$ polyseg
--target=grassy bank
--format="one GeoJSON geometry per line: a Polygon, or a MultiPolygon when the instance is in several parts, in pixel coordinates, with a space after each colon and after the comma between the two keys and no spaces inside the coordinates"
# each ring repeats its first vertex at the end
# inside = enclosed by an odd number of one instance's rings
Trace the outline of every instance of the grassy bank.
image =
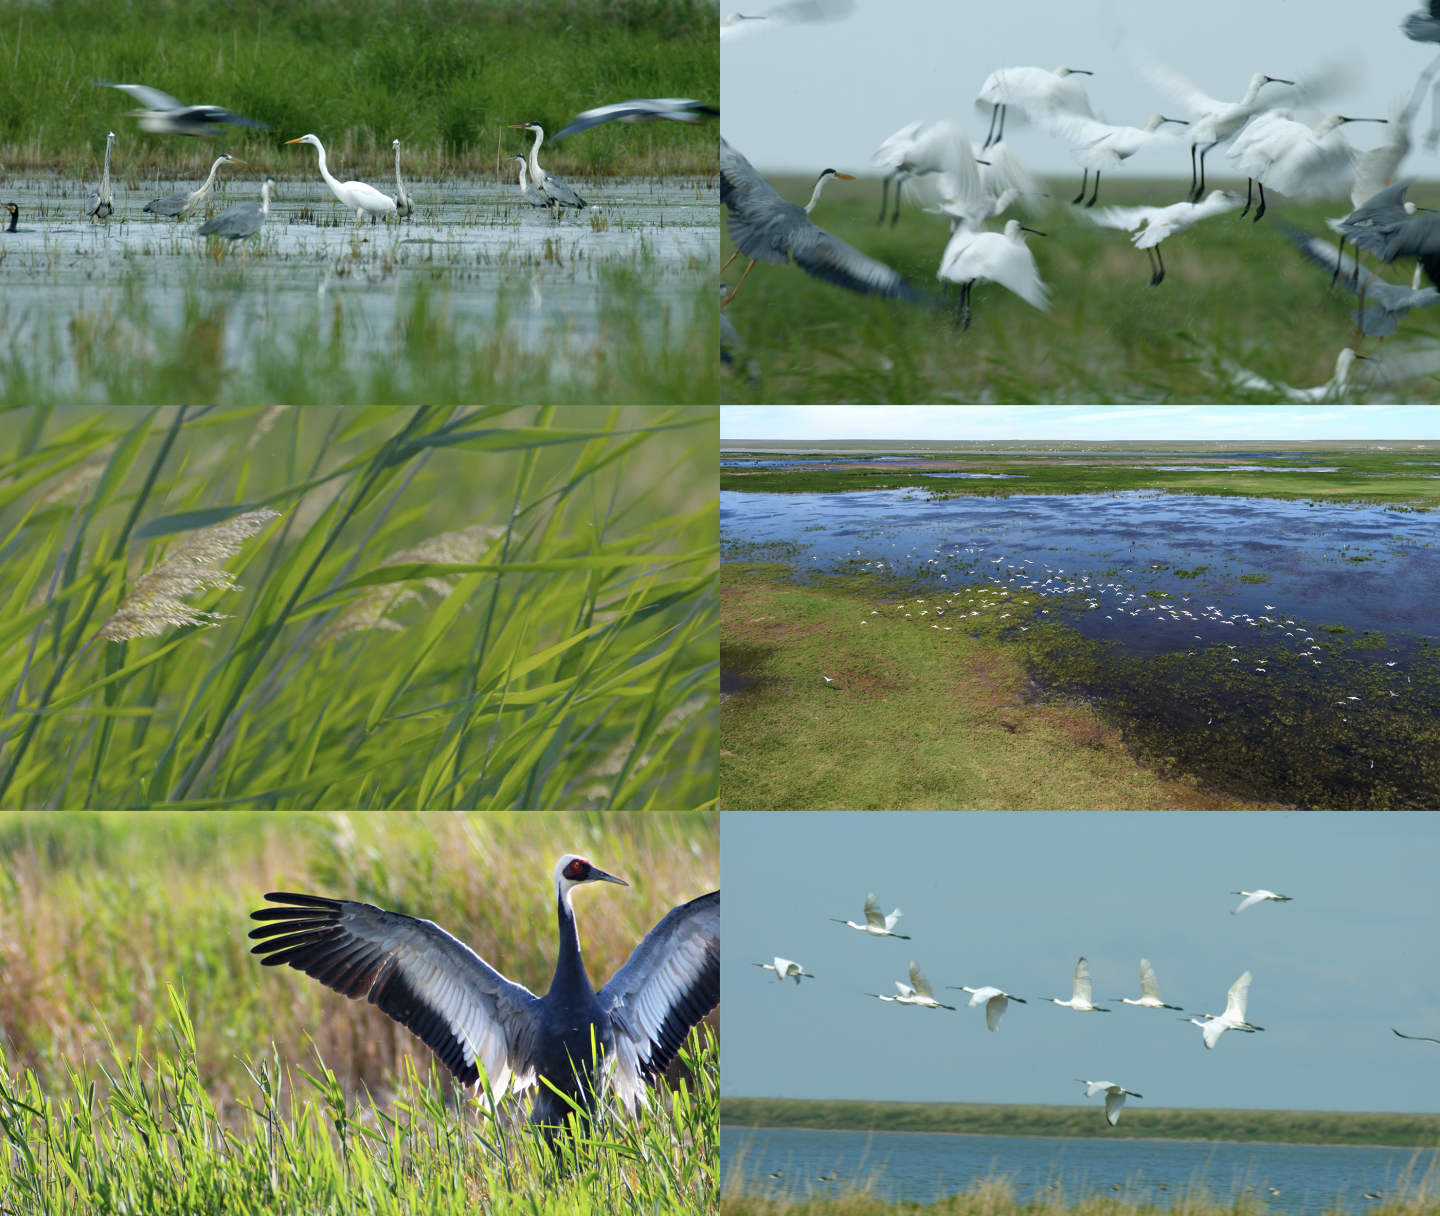
{"type": "MultiPolygon", "coordinates": [[[[310,149],[281,149],[284,141],[312,131],[324,141],[337,177],[393,174],[392,138],[401,138],[417,176],[495,171],[503,156],[529,145],[530,133],[508,130],[508,124],[536,121],[555,133],[582,110],[635,97],[690,97],[713,104],[718,102],[718,15],[705,0],[535,1],[438,0],[418,6],[398,0],[347,0],[322,7],[265,0],[255,4],[199,7],[154,0],[64,0],[50,5],[9,5],[0,22],[0,164],[9,171],[49,167],[86,179],[97,176],[108,130],[118,132],[113,169],[126,178],[207,169],[218,148],[230,149],[259,174],[314,167],[310,149]],[[94,80],[144,83],[190,104],[216,104],[269,125],[267,131],[227,125],[213,141],[144,134],[123,112],[137,107],[125,93],[91,86],[94,80]]],[[[549,151],[548,169],[592,174],[707,174],[719,166],[716,127],[659,122],[637,126],[611,123],[573,137],[549,151]]]]}
{"type": "MultiPolygon", "coordinates": [[[[1043,314],[996,284],[975,287],[973,325],[965,334],[955,330],[953,305],[940,311],[863,297],[812,278],[792,266],[757,266],[726,313],[747,345],[722,387],[725,400],[740,402],[909,402],[1172,401],[1265,402],[1286,398],[1242,388],[1225,371],[1226,360],[1266,379],[1304,388],[1333,377],[1338,352],[1352,340],[1354,296],[1327,290],[1328,275],[1301,260],[1278,225],[1232,214],[1199,224],[1165,242],[1166,281],[1151,289],[1145,254],[1133,248],[1124,232],[1098,228],[1073,209],[1061,207],[1025,221],[1049,236],[1028,238],[1043,280],[1053,288],[1051,310],[1043,314]]],[[[950,232],[943,220],[906,207],[897,226],[876,229],[879,181],[831,182],[813,216],[817,224],[902,273],[924,291],[939,293],[935,275],[950,232]]],[[[1186,183],[1125,178],[1105,187],[1107,205],[1167,205],[1183,197],[1186,183]]],[[[1416,339],[1431,348],[1440,337],[1440,319],[1417,309],[1390,340],[1365,339],[1359,351],[1399,364],[1397,347],[1416,339]]],[[[1297,207],[1286,202],[1277,211],[1310,234],[1325,235],[1324,218],[1345,211],[1334,203],[1297,207]]],[[[1407,402],[1440,399],[1440,382],[1432,374],[1404,380],[1397,390],[1407,402]]],[[[788,199],[806,199],[814,181],[776,178],[772,183],[788,199]]],[[[1057,197],[1070,198],[1075,182],[1052,182],[1057,197]]],[[[1420,187],[1416,203],[1434,205],[1436,190],[1420,187]]],[[[1394,282],[1410,274],[1406,264],[1385,275],[1394,282]]],[[[734,284],[744,264],[737,261],[725,275],[734,284]]],[[[721,262],[734,250],[725,239],[721,262]]]]}
{"type": "Polygon", "coordinates": [[[186,807],[429,809],[693,809],[714,800],[714,633],[714,417],[707,411],[544,407],[536,411],[369,408],[117,410],[35,408],[10,414],[12,446],[0,456],[0,573],[8,603],[0,650],[0,803],[34,809],[186,807]]]}
{"type": "Polygon", "coordinates": [[[1440,1115],[1351,1112],[1175,1109],[1127,1107],[1121,1122],[1112,1127],[1091,1107],[1032,1105],[909,1103],[739,1098],[727,1097],[721,1100],[721,1124],[732,1127],[806,1128],[815,1130],[1120,1139],[1157,1139],[1411,1147],[1433,1147],[1440,1142],[1440,1115]]]}
{"type": "Polygon", "coordinates": [[[1010,636],[1011,619],[1031,620],[1032,606],[997,601],[959,630],[859,625],[895,592],[860,578],[837,578],[818,586],[796,586],[789,565],[729,561],[721,567],[721,691],[733,690],[721,710],[720,797],[725,809],[1256,809],[1265,803],[1208,791],[1192,780],[1164,778],[1132,757],[1118,728],[1106,725],[1088,705],[1045,697],[1027,677],[1026,664],[1031,648],[1062,640],[1065,627],[1033,620],[1022,642],[1010,636]]]}

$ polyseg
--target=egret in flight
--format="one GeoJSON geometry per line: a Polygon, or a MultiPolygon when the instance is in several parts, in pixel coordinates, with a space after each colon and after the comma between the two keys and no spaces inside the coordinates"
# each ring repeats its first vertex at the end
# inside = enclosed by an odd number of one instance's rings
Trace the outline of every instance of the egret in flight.
{"type": "Polygon", "coordinates": [[[977,989],[964,986],[946,986],[973,994],[967,1007],[974,1007],[983,1003],[985,1007],[987,1024],[991,1032],[996,1031],[999,1023],[1008,1006],[1010,999],[1022,1003],[1029,1003],[1023,999],[993,987],[984,987],[977,989]]]}
{"type": "Polygon", "coordinates": [[[891,997],[865,993],[883,1001],[935,1008],[942,1008],[955,1011],[956,1007],[946,1005],[938,1001],[934,996],[932,986],[913,959],[909,965],[910,986],[895,980],[898,995],[891,997]]]}
{"type": "Polygon", "coordinates": [[[1092,1004],[1092,984],[1088,971],[1086,959],[1082,956],[1079,960],[1074,973],[1073,986],[1073,995],[1071,1001],[1063,1001],[1056,998],[1045,998],[1053,1003],[1079,1011],[1110,1012],[1110,1010],[1092,1004]]]}
{"type": "Polygon", "coordinates": [[[903,914],[897,907],[888,917],[882,914],[880,906],[872,893],[867,896],[864,908],[866,921],[864,925],[836,918],[829,918],[836,923],[843,923],[853,928],[877,937],[891,936],[906,940],[912,940],[907,936],[893,932],[894,925],[903,914]]]}
{"type": "Polygon", "coordinates": [[[805,973],[799,963],[776,956],[772,964],[751,964],[777,973],[777,982],[782,982],[786,978],[793,978],[798,987],[802,976],[806,978],[816,978],[809,973],[805,973]]]}
{"type": "Polygon", "coordinates": [[[1257,890],[1253,892],[1237,891],[1231,894],[1239,894],[1246,897],[1232,914],[1237,915],[1249,907],[1263,901],[1285,902],[1290,901],[1292,897],[1277,894],[1263,890],[1257,890]]]}
{"type": "Polygon", "coordinates": [[[1102,1092],[1106,1094],[1105,1111],[1108,1122],[1113,1126],[1118,1124],[1118,1120],[1127,1095],[1140,1098],[1144,1096],[1124,1089],[1120,1086],[1107,1081],[1094,1082],[1076,1078],[1076,1080],[1087,1086],[1086,1097],[1092,1097],[1102,1092]]]}
{"type": "Polygon", "coordinates": [[[1137,1001],[1126,998],[1117,998],[1123,1003],[1156,1009],[1167,1008],[1182,1012],[1184,1008],[1167,1004],[1161,1000],[1158,981],[1152,964],[1149,958],[1141,957],[1140,976],[1143,997],[1137,1001]]]}
{"type": "Polygon", "coordinates": [[[328,169],[325,149],[319,138],[312,134],[307,134],[296,139],[284,142],[288,144],[306,143],[315,147],[318,153],[320,174],[332,193],[344,206],[355,211],[357,224],[362,222],[366,213],[374,216],[397,212],[396,200],[367,184],[356,181],[341,183],[331,175],[328,169]]]}

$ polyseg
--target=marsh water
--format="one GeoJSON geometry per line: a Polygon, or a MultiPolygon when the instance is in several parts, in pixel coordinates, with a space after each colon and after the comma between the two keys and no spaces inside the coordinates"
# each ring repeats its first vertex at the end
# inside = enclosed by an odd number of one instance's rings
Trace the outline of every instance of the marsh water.
{"type": "Polygon", "coordinates": [[[1004,1176],[1011,1180],[1019,1202],[1043,1201],[1059,1192],[1069,1201],[1086,1194],[1114,1195],[1169,1208],[1191,1186],[1202,1183],[1219,1202],[1248,1195],[1262,1199],[1271,1211],[1297,1214],[1333,1211],[1338,1197],[1349,1210],[1362,1211],[1378,1202],[1366,1194],[1389,1195],[1413,1161],[1416,1180],[1432,1165],[1436,1154],[1384,1148],[1143,1140],[1067,1139],[820,1131],[723,1127],[721,1133],[722,1179],[726,1192],[801,1196],[873,1184],[875,1193],[892,1201],[928,1203],[971,1187],[977,1179],[1004,1176]]]}
{"type": "Polygon", "coordinates": [[[722,539],[732,556],[778,557],[794,564],[801,579],[820,574],[858,577],[877,600],[932,593],[975,584],[1035,594],[1037,619],[1064,622],[1090,649],[1052,647],[1054,664],[1039,663],[1038,677],[1109,712],[1135,738],[1214,782],[1304,805],[1440,806],[1440,772],[1416,763],[1416,746],[1432,751],[1440,736],[1440,521],[1434,514],[1366,506],[1129,491],[1101,494],[931,498],[915,488],[823,494],[721,493],[722,539]],[[1253,785],[1257,758],[1274,770],[1253,785]]]}

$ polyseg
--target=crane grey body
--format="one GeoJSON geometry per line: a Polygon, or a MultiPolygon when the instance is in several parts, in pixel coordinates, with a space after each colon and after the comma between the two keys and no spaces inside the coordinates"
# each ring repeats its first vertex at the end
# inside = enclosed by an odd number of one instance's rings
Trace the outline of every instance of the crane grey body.
{"type": "Polygon", "coordinates": [[[529,180],[527,157],[517,154],[508,159],[519,162],[518,167],[518,178],[522,197],[533,207],[546,209],[549,205],[549,201],[529,180]]]}
{"type": "Polygon", "coordinates": [[[508,980],[467,947],[433,923],[353,901],[280,893],[265,896],[271,901],[295,906],[254,912],[251,919],[281,922],[252,931],[251,938],[271,938],[253,948],[267,966],[290,965],[355,1000],[363,997],[420,1037],[462,1084],[479,1087],[485,1077],[497,1099],[512,1091],[536,1090],[530,1120],[547,1128],[563,1123],[570,1106],[550,1085],[592,1111],[601,1078],[591,1066],[591,1037],[604,1056],[601,1067],[621,1100],[631,1109],[645,1101],[644,1085],[661,1075],[689,1031],[719,1001],[719,891],[712,892],[670,910],[598,993],[591,987],[581,956],[570,898],[574,885],[598,881],[629,885],[574,855],[565,855],[554,870],[560,944],[554,976],[544,997],[508,980]]]}
{"type": "Polygon", "coordinates": [[[395,151],[396,163],[396,178],[397,192],[395,199],[397,214],[402,217],[412,216],[414,205],[414,200],[406,191],[401,180],[400,169],[400,142],[397,137],[392,144],[395,151]]]}
{"type": "Polygon", "coordinates": [[[737,150],[721,137],[721,200],[729,210],[728,231],[737,253],[751,259],[736,288],[736,292],[756,262],[783,265],[792,260],[808,274],[857,292],[921,303],[928,301],[894,269],[864,254],[812,222],[809,215],[826,180],[849,177],[830,169],[821,174],[809,205],[804,207],[785,201],[737,150]]]}
{"type": "Polygon", "coordinates": [[[126,92],[145,108],[126,112],[122,116],[138,118],[141,130],[152,133],[191,136],[207,136],[215,133],[218,124],[238,125],[258,129],[268,129],[267,124],[236,114],[223,107],[208,105],[188,106],[163,91],[142,85],[95,81],[95,87],[112,87],[126,92]]]}
{"type": "Polygon", "coordinates": [[[117,135],[111,131],[107,135],[107,142],[101,183],[97,189],[91,192],[83,213],[91,219],[92,223],[108,219],[113,211],[113,199],[109,185],[111,150],[117,135]]]}
{"type": "Polygon", "coordinates": [[[658,99],[635,99],[599,107],[583,112],[567,126],[551,137],[552,142],[611,121],[630,123],[667,120],[696,125],[711,117],[718,118],[719,110],[691,99],[675,98],[658,99]]]}
{"type": "Polygon", "coordinates": [[[223,153],[215,161],[205,182],[195,192],[181,192],[153,200],[141,209],[156,216],[165,216],[175,218],[183,218],[200,204],[208,193],[214,183],[219,167],[224,163],[246,164],[228,153],[223,153]]]}
{"type": "Polygon", "coordinates": [[[557,214],[563,208],[583,209],[589,205],[569,185],[545,171],[538,163],[538,153],[545,137],[543,127],[534,121],[521,124],[512,124],[510,129],[521,129],[533,131],[535,139],[528,157],[528,169],[532,184],[548,201],[548,205],[553,206],[557,214]]]}

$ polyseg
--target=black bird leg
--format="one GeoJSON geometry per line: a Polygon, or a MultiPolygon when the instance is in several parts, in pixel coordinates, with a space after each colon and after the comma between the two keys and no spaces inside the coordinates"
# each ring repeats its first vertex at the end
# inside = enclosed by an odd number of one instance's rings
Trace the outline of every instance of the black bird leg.
{"type": "Polygon", "coordinates": [[[990,124],[986,140],[982,147],[982,151],[989,148],[994,140],[995,127],[1000,107],[997,105],[992,107],[992,112],[990,124]]]}
{"type": "Polygon", "coordinates": [[[1253,194],[1253,179],[1247,179],[1247,199],[1245,207],[1240,214],[1242,217],[1248,213],[1251,205],[1253,194]]]}
{"type": "Polygon", "coordinates": [[[1192,203],[1198,199],[1198,179],[1196,161],[1196,146],[1192,143],[1191,149],[1192,161],[1192,182],[1189,199],[1192,203]]]}
{"type": "Polygon", "coordinates": [[[883,225],[888,205],[888,193],[891,176],[886,176],[882,181],[882,205],[879,217],[877,221],[877,226],[883,225]]]}
{"type": "Polygon", "coordinates": [[[1083,171],[1082,182],[1082,188],[1078,195],[1071,201],[1073,206],[1079,204],[1083,201],[1088,183],[1088,168],[1083,171]]]}
{"type": "MultiPolygon", "coordinates": [[[[1343,233],[1340,238],[1337,258],[1329,287],[1333,289],[1338,278],[1343,261],[1343,252],[1345,241],[1343,233]]],[[[1358,275],[1358,255],[1356,271],[1358,275]]]]}
{"type": "Polygon", "coordinates": [[[1147,249],[1147,253],[1153,254],[1152,267],[1152,277],[1150,281],[1150,286],[1157,286],[1162,282],[1165,276],[1165,269],[1163,265],[1163,257],[1160,252],[1160,247],[1157,245],[1147,249]]]}
{"type": "Polygon", "coordinates": [[[1216,141],[1207,146],[1200,154],[1199,161],[1200,170],[1199,175],[1199,182],[1191,201],[1199,202],[1205,193],[1205,158],[1216,145],[1216,141]]]}
{"type": "Polygon", "coordinates": [[[1101,173],[1097,169],[1095,183],[1093,192],[1089,202],[1084,205],[1088,208],[1093,207],[1097,200],[1101,173]]]}
{"type": "Polygon", "coordinates": [[[1260,201],[1259,206],[1252,222],[1257,222],[1262,218],[1266,208],[1266,203],[1263,185],[1263,181],[1258,183],[1260,201]]]}

